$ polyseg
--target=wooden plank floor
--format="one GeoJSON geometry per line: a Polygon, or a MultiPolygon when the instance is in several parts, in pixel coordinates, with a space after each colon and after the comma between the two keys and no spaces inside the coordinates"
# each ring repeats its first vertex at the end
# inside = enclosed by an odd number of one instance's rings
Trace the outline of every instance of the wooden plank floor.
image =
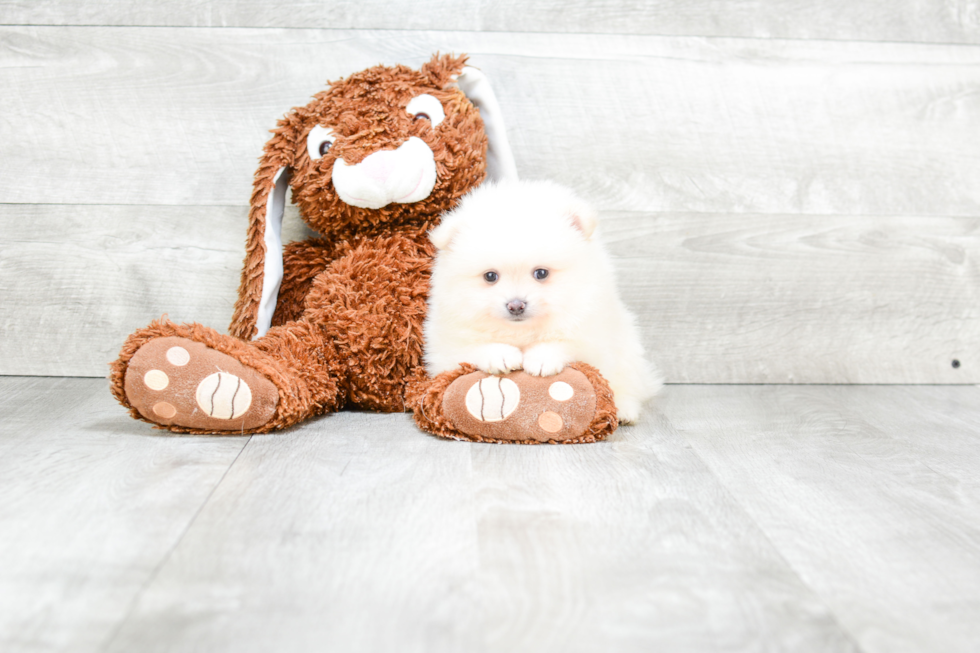
{"type": "Polygon", "coordinates": [[[0,647],[1,651],[663,651],[974,651],[980,635],[980,388],[968,386],[670,386],[637,427],[622,429],[607,443],[566,447],[523,447],[445,442],[420,433],[406,415],[337,414],[276,435],[245,437],[175,437],[134,422],[112,401],[104,380],[3,377],[0,388],[0,647]]]}

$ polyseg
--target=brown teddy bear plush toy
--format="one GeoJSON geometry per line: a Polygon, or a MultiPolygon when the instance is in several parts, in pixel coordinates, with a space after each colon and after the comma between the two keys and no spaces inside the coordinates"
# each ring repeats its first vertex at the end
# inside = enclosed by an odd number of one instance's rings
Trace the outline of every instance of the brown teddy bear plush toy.
{"type": "Polygon", "coordinates": [[[137,417],[173,431],[192,433],[260,433],[291,426],[309,417],[347,407],[384,412],[413,410],[419,427],[436,435],[463,440],[514,442],[584,442],[602,439],[616,428],[615,408],[607,384],[594,368],[574,363],[556,377],[534,378],[519,371],[497,378],[468,367],[427,379],[422,362],[422,330],[433,249],[426,235],[442,214],[486,178],[517,176],[496,101],[485,77],[459,57],[437,55],[419,69],[377,66],[332,83],[305,106],[293,109],[278,124],[261,157],[252,192],[244,271],[229,336],[198,324],[175,324],[163,318],[129,336],[110,374],[113,395],[137,417]],[[280,232],[287,185],[303,219],[320,237],[281,246],[280,232]]]}

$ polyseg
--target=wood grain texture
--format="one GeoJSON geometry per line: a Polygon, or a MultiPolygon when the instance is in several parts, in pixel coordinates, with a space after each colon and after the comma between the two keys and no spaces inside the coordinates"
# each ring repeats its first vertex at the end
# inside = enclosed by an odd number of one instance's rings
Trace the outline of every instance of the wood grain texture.
{"type": "MultiPolygon", "coordinates": [[[[980,220],[968,218],[797,216],[670,214],[605,213],[602,227],[615,257],[623,296],[637,314],[650,356],[674,383],[970,383],[980,381],[980,220]]],[[[245,209],[225,207],[95,207],[0,205],[5,242],[0,251],[0,279],[4,279],[0,374],[102,376],[129,332],[166,313],[175,321],[198,321],[224,332],[231,313],[243,251],[245,209]]],[[[284,220],[287,241],[307,233],[293,210],[284,220]]]]}
{"type": "Polygon", "coordinates": [[[171,0],[149,3],[134,3],[122,0],[3,0],[0,4],[0,20],[4,24],[232,27],[272,27],[502,31],[507,32],[564,32],[677,35],[958,43],[980,43],[980,9],[971,0],[904,0],[898,3],[878,0],[821,2],[818,6],[803,0],[778,0],[764,3],[717,0],[693,3],[682,0],[528,0],[499,0],[495,2],[428,0],[401,4],[375,0],[339,0],[328,2],[292,0],[270,3],[257,0],[239,0],[234,2],[171,0]]]}
{"type": "Polygon", "coordinates": [[[980,598],[980,493],[975,476],[980,440],[980,396],[976,387],[918,388],[857,387],[691,387],[668,393],[663,412],[804,581],[825,600],[842,625],[866,652],[937,651],[973,651],[980,640],[980,622],[976,619],[980,598]]]}
{"type": "Polygon", "coordinates": [[[344,413],[309,423],[289,433],[254,438],[142,597],[106,651],[448,651],[581,651],[720,650],[855,651],[856,647],[834,618],[795,575],[668,424],[651,412],[646,427],[620,431],[610,442],[593,446],[533,447],[450,443],[419,433],[407,417],[344,413]]]}
{"type": "Polygon", "coordinates": [[[0,96],[0,175],[14,182],[0,186],[0,278],[1,373],[102,375],[127,333],[163,313],[225,329],[240,268],[245,206],[258,151],[276,117],[333,78],[378,62],[422,63],[433,50],[467,50],[497,83],[522,175],[564,181],[609,213],[625,294],[642,319],[644,335],[653,356],[674,382],[764,382],[959,383],[980,381],[977,217],[980,213],[980,158],[973,144],[980,124],[980,105],[971,89],[980,84],[980,48],[878,43],[830,43],[588,35],[326,30],[11,27],[0,29],[0,82],[17,91],[0,96]]]}
{"type": "Polygon", "coordinates": [[[3,377],[0,384],[0,553],[0,649],[8,653],[66,651],[83,653],[99,651],[124,619],[133,601],[152,577],[242,449],[247,438],[164,438],[129,418],[109,393],[106,381],[90,379],[30,379],[3,377]]]}
{"type": "MultiPolygon", "coordinates": [[[[244,251],[247,207],[85,206],[57,205],[0,205],[0,295],[4,309],[0,315],[0,373],[60,376],[104,376],[128,334],[166,313],[175,321],[197,321],[225,332],[232,313],[244,251]]],[[[289,241],[309,233],[292,210],[284,224],[284,235],[289,241]]]]}
{"type": "Polygon", "coordinates": [[[0,648],[9,653],[44,651],[485,651],[765,651],[836,652],[971,651],[980,635],[975,614],[980,601],[980,490],[975,471],[980,461],[980,388],[972,386],[669,386],[635,427],[620,429],[609,441],[595,445],[526,447],[446,442],[418,432],[407,416],[344,413],[311,421],[284,433],[245,438],[170,436],[133,421],[111,398],[103,380],[0,377],[0,494],[0,648]]]}
{"type": "Polygon", "coordinates": [[[980,218],[666,214],[611,213],[604,217],[603,228],[617,262],[620,289],[637,315],[651,359],[660,365],[670,382],[685,383],[976,383],[980,372],[980,218]]]}
{"type": "Polygon", "coordinates": [[[604,209],[614,210],[894,215],[977,215],[980,210],[980,157],[973,145],[980,123],[980,103],[972,90],[980,83],[980,47],[591,35],[386,31],[43,27],[0,28],[0,84],[18,91],[0,96],[0,176],[18,181],[0,187],[0,203],[244,205],[258,153],[277,117],[321,88],[326,81],[380,62],[418,65],[437,50],[467,52],[496,84],[521,175],[532,178],[550,178],[574,186],[604,209]]]}

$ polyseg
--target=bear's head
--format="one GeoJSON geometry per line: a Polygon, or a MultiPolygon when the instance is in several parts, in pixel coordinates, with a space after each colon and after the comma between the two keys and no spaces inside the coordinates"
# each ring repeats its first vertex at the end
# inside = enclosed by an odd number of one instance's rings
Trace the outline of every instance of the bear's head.
{"type": "Polygon", "coordinates": [[[495,97],[487,79],[480,71],[465,66],[467,56],[436,55],[416,71],[405,66],[376,66],[333,82],[305,106],[295,108],[280,120],[265,148],[253,186],[245,264],[231,332],[240,337],[262,336],[270,323],[282,277],[281,224],[287,186],[305,222],[327,239],[338,240],[402,231],[423,234],[438,222],[439,216],[486,178],[516,178],[516,171],[495,97]]]}

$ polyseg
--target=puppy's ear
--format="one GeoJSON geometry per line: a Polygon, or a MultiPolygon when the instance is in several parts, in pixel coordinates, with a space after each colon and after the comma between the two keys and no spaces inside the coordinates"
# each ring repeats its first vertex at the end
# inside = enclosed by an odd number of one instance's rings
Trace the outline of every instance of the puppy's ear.
{"type": "Polygon", "coordinates": [[[458,219],[443,219],[442,223],[429,233],[429,239],[438,250],[448,250],[460,226],[458,219]]]}
{"type": "Polygon", "coordinates": [[[595,231],[598,221],[598,213],[592,206],[583,201],[576,199],[566,208],[566,214],[573,227],[582,233],[586,240],[590,239],[595,231]]]}

